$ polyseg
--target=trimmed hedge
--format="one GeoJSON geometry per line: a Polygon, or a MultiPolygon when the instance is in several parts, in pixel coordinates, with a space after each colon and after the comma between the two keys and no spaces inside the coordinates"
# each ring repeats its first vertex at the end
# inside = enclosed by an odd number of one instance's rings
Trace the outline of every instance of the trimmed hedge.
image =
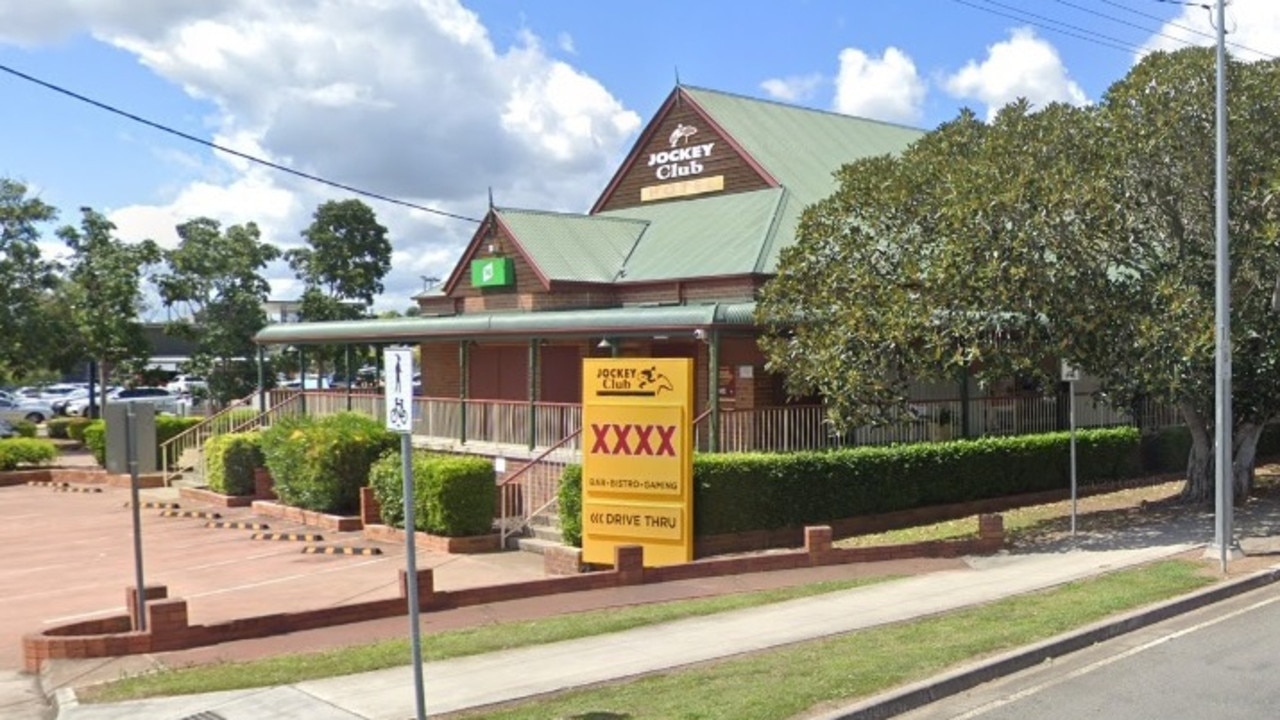
{"type": "Polygon", "coordinates": [[[86,446],[91,452],[99,466],[106,468],[106,434],[105,419],[92,420],[79,431],[86,446]]]}
{"type": "Polygon", "coordinates": [[[46,426],[47,434],[50,439],[69,439],[68,428],[70,424],[71,418],[67,417],[51,418],[46,421],[46,426]]]}
{"type": "Polygon", "coordinates": [[[59,456],[55,444],[48,440],[22,437],[0,440],[0,471],[10,471],[24,465],[49,465],[59,456]]]}
{"type": "Polygon", "coordinates": [[[261,444],[261,434],[257,432],[219,434],[211,438],[204,445],[206,464],[206,483],[211,490],[225,495],[240,496],[254,495],[255,491],[255,469],[264,466],[261,444]]]}
{"type": "MultiPolygon", "coordinates": [[[[413,453],[415,529],[444,537],[464,537],[486,534],[492,531],[493,515],[497,489],[495,472],[491,461],[483,458],[454,456],[418,451],[413,453]]],[[[369,483],[378,502],[383,523],[404,529],[402,458],[398,452],[388,452],[374,464],[369,473],[369,483]]]]}
{"type": "Polygon", "coordinates": [[[19,420],[11,423],[15,430],[21,438],[35,438],[39,427],[34,423],[27,420],[19,420]]]}
{"type": "MultiPolygon", "coordinates": [[[[200,416],[188,416],[184,417],[167,415],[158,415],[154,416],[156,439],[156,462],[158,467],[164,467],[164,459],[161,454],[165,442],[169,440],[202,422],[204,418],[200,416]]],[[[176,465],[178,459],[178,448],[172,447],[168,461],[170,467],[176,465]]]]}
{"type": "Polygon", "coordinates": [[[398,436],[388,430],[378,421],[366,415],[352,412],[345,412],[319,418],[300,416],[279,420],[262,433],[261,447],[266,464],[273,477],[275,492],[284,504],[325,513],[352,514],[359,508],[359,491],[368,481],[370,466],[386,451],[398,445],[398,436]]]}
{"type": "Polygon", "coordinates": [[[76,418],[70,418],[67,427],[67,434],[69,438],[82,444],[85,444],[85,428],[95,421],[88,418],[78,417],[76,418]]]}
{"type": "MultiPolygon", "coordinates": [[[[1070,433],[1007,437],[783,454],[695,454],[693,476],[695,535],[702,536],[801,526],[844,518],[1065,488],[1070,484],[1070,433]]],[[[1083,486],[1139,476],[1143,473],[1138,432],[1131,427],[1077,431],[1077,482],[1083,486]]],[[[559,498],[562,529],[566,541],[580,546],[581,467],[571,466],[562,474],[559,498]]]]}

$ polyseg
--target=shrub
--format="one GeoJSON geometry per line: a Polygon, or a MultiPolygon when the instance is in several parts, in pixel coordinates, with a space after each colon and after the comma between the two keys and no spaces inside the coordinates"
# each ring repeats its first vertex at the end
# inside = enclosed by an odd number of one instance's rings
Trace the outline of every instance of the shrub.
{"type": "Polygon", "coordinates": [[[12,424],[19,437],[24,438],[35,438],[37,434],[38,428],[36,424],[27,420],[18,420],[12,424]]]}
{"type": "Polygon", "coordinates": [[[255,469],[264,465],[261,449],[261,435],[257,432],[224,434],[212,437],[205,443],[204,450],[206,466],[206,482],[209,488],[221,494],[239,496],[255,494],[255,469]]]}
{"type": "Polygon", "coordinates": [[[359,489],[367,483],[371,465],[387,450],[397,445],[397,436],[371,417],[357,413],[340,413],[317,419],[308,417],[288,418],[275,423],[262,434],[262,450],[266,464],[273,476],[275,492],[284,504],[322,512],[348,514],[357,511],[359,503],[359,489]]]}
{"type": "Polygon", "coordinates": [[[83,442],[89,449],[100,466],[106,468],[106,429],[104,420],[98,419],[89,422],[79,431],[83,438],[83,442]]]}
{"type": "Polygon", "coordinates": [[[46,428],[49,439],[69,439],[68,428],[71,418],[60,417],[62,418],[54,418],[46,421],[46,428]]]}
{"type": "Polygon", "coordinates": [[[79,417],[77,418],[70,418],[67,427],[67,433],[69,438],[82,444],[85,444],[85,428],[89,426],[94,420],[87,418],[79,417]]]}
{"type": "MultiPolygon", "coordinates": [[[[418,451],[413,453],[415,529],[446,537],[463,537],[488,533],[492,529],[496,487],[495,473],[491,461],[481,458],[442,455],[418,451]]],[[[387,452],[370,469],[369,483],[378,502],[383,523],[396,527],[404,528],[402,460],[398,452],[387,452]]]]}
{"type": "Polygon", "coordinates": [[[582,544],[582,524],[581,520],[582,498],[582,469],[580,465],[568,465],[564,470],[561,476],[558,492],[557,508],[562,538],[566,544],[580,548],[582,544]]]}
{"type": "Polygon", "coordinates": [[[47,465],[56,459],[58,454],[56,446],[49,440],[22,437],[0,440],[0,471],[9,471],[23,465],[47,465]]]}
{"type": "MultiPolygon", "coordinates": [[[[163,467],[166,459],[162,456],[164,443],[202,422],[204,418],[197,416],[182,417],[166,415],[156,415],[154,419],[155,424],[156,456],[156,464],[163,467]]],[[[177,464],[178,458],[177,447],[171,447],[167,465],[171,467],[177,464]]]]}

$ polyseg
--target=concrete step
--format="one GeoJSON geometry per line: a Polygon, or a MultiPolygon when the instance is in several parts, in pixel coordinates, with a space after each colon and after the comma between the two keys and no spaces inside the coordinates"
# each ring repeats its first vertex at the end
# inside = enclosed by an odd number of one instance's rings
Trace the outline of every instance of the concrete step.
{"type": "Polygon", "coordinates": [[[532,517],[529,521],[530,526],[550,527],[559,528],[560,524],[558,515],[554,513],[544,513],[532,517]]]}
{"type": "Polygon", "coordinates": [[[563,534],[558,526],[554,527],[534,525],[526,529],[530,533],[524,536],[559,543],[563,543],[563,534]]]}
{"type": "Polygon", "coordinates": [[[524,537],[514,536],[507,539],[508,549],[513,549],[542,555],[549,547],[561,547],[564,543],[533,537],[524,537]]]}

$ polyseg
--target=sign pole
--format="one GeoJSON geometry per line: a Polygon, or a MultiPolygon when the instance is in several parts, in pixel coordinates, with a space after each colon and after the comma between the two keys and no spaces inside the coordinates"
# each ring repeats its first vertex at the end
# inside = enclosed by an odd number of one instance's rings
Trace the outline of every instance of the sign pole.
{"type": "Polygon", "coordinates": [[[1070,464],[1071,486],[1071,535],[1075,536],[1077,529],[1077,455],[1076,432],[1075,403],[1074,380],[1068,382],[1069,395],[1070,441],[1070,464]]]}
{"type": "Polygon", "coordinates": [[[407,348],[387,348],[384,352],[384,381],[387,428],[401,435],[401,443],[406,567],[406,580],[415,694],[416,720],[426,720],[421,644],[419,595],[415,537],[416,532],[415,499],[411,434],[413,401],[412,382],[412,351],[407,348]]]}
{"type": "Polygon", "coordinates": [[[145,601],[145,593],[141,536],[140,501],[136,423],[135,409],[131,403],[127,406],[125,418],[125,434],[126,455],[131,481],[131,499],[135,572],[135,606],[137,618],[137,630],[141,631],[146,629],[145,601]]]}
{"type": "Polygon", "coordinates": [[[1067,383],[1069,398],[1070,457],[1070,486],[1071,504],[1070,527],[1071,536],[1075,536],[1077,529],[1077,456],[1074,383],[1080,379],[1081,371],[1064,360],[1061,363],[1060,376],[1062,381],[1067,383]]]}

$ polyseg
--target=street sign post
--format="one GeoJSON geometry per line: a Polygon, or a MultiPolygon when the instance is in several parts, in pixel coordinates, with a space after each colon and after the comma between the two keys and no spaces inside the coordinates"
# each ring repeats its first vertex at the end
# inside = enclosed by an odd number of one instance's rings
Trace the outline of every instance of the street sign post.
{"type": "Polygon", "coordinates": [[[413,409],[413,360],[411,348],[384,349],[384,381],[387,428],[401,435],[404,520],[406,544],[406,581],[408,598],[415,694],[416,720],[425,720],[425,702],[419,618],[420,609],[417,575],[415,534],[416,526],[411,434],[413,409]]]}
{"type": "Polygon", "coordinates": [[[1075,537],[1077,526],[1077,463],[1074,384],[1080,379],[1081,374],[1079,368],[1069,365],[1064,359],[1061,364],[1061,380],[1068,383],[1070,436],[1070,473],[1071,495],[1071,535],[1075,537]]]}

